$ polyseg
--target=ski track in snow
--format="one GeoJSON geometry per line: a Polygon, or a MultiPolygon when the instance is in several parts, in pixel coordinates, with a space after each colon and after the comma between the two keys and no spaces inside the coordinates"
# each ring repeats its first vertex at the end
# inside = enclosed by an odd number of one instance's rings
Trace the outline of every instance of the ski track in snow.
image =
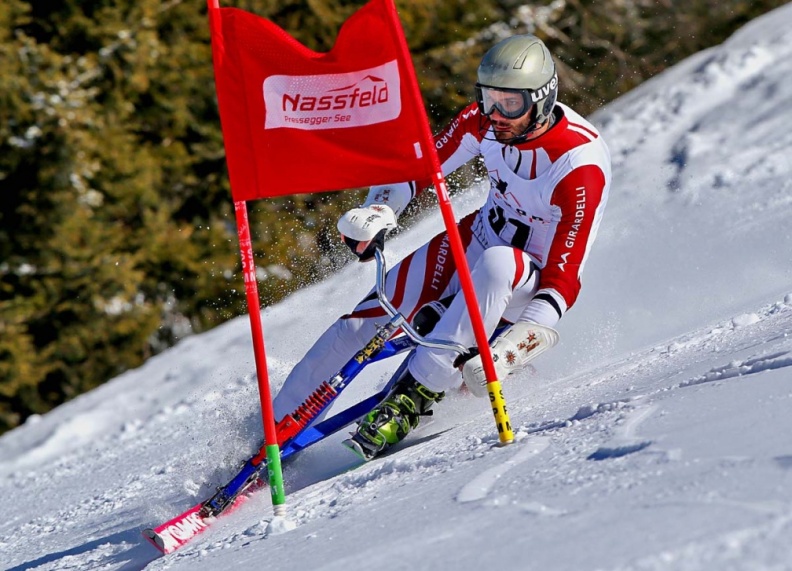
{"type": "Polygon", "coordinates": [[[776,354],[758,357],[754,357],[741,361],[734,361],[724,366],[716,368],[703,375],[689,380],[679,384],[678,387],[685,387],[732,378],[745,376],[781,368],[792,366],[792,355],[787,351],[776,354]]]}
{"type": "Polygon", "coordinates": [[[490,468],[475,478],[463,487],[457,495],[456,500],[461,503],[483,500],[492,490],[498,480],[510,470],[526,462],[542,452],[549,446],[550,439],[542,437],[535,437],[524,443],[519,443],[520,450],[511,458],[490,468]]]}
{"type": "Polygon", "coordinates": [[[656,412],[658,406],[652,405],[646,407],[637,409],[626,416],[623,422],[615,431],[614,437],[605,445],[600,447],[587,458],[593,460],[601,460],[620,457],[643,450],[652,444],[651,440],[639,439],[635,433],[639,425],[656,412]]]}

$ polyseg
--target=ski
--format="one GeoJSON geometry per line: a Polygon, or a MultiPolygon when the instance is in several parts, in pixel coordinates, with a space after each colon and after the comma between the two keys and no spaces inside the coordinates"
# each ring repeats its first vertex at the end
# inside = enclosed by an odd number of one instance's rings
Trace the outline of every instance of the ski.
{"type": "MultiPolygon", "coordinates": [[[[144,529],[141,534],[156,548],[163,554],[169,554],[180,548],[205,530],[213,521],[215,517],[204,517],[200,513],[204,503],[199,503],[181,514],[157,527],[144,529]]],[[[240,494],[226,510],[229,514],[240,506],[248,498],[248,494],[240,494]]],[[[262,486],[263,482],[259,480],[262,486]]]]}
{"type": "MultiPolygon", "coordinates": [[[[235,511],[254,492],[266,486],[266,464],[260,453],[248,459],[235,477],[230,480],[225,486],[219,487],[212,497],[197,504],[168,521],[156,527],[143,529],[142,535],[163,554],[172,553],[206,530],[217,517],[235,511]]],[[[281,460],[285,459],[326,438],[358,420],[381,402],[386,396],[406,365],[406,360],[382,390],[337,414],[314,425],[303,429],[281,447],[281,460]]],[[[405,347],[403,342],[394,345],[389,351],[401,352],[405,347]]],[[[280,441],[283,430],[289,423],[282,421],[278,424],[280,441]]],[[[285,418],[293,418],[294,413],[285,418]]]]}
{"type": "MultiPolygon", "coordinates": [[[[322,440],[358,420],[384,400],[407,366],[409,357],[404,360],[380,391],[341,412],[319,422],[315,422],[367,365],[413,349],[419,345],[456,351],[460,354],[467,353],[466,348],[451,342],[427,339],[418,334],[400,313],[390,304],[385,295],[385,260],[380,250],[375,250],[377,265],[376,294],[380,304],[391,319],[378,328],[371,340],[350,359],[336,375],[322,383],[296,410],[282,418],[275,426],[281,461],[322,440]],[[394,337],[400,331],[405,334],[394,337]]],[[[248,459],[237,474],[224,486],[219,487],[214,495],[159,526],[142,530],[143,536],[163,554],[172,553],[208,528],[214,519],[236,509],[255,491],[267,485],[266,447],[262,446],[257,454],[248,459]]]]}

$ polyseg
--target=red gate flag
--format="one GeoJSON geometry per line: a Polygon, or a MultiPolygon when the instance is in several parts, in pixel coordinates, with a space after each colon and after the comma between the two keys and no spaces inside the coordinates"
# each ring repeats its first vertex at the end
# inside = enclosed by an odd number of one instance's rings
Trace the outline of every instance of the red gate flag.
{"type": "Polygon", "coordinates": [[[274,23],[241,9],[211,7],[210,20],[217,94],[232,192],[235,201],[299,193],[327,191],[432,177],[433,171],[424,146],[425,112],[393,0],[372,0],[344,22],[333,48],[327,53],[317,53],[305,47],[274,23]]]}

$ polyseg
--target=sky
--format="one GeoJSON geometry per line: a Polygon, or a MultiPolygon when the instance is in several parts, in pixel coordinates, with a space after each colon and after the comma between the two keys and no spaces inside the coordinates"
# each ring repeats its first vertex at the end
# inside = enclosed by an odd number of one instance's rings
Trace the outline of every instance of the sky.
{"type": "MultiPolygon", "coordinates": [[[[487,402],[462,393],[449,394],[430,419],[391,453],[363,466],[334,436],[299,455],[284,467],[291,531],[274,526],[269,493],[261,492],[177,552],[163,557],[139,535],[142,529],[160,524],[199,501],[230,477],[260,442],[261,424],[248,318],[244,315],[204,334],[189,337],[141,366],[0,437],[0,493],[6,508],[0,524],[0,569],[18,571],[282,569],[354,570],[358,569],[651,570],[792,570],[792,231],[792,4],[750,22],[725,43],[693,56],[592,115],[613,154],[614,179],[607,211],[585,271],[580,299],[559,324],[560,343],[524,372],[503,381],[516,442],[501,447],[487,402]]],[[[262,311],[270,373],[275,390],[317,336],[373,286],[373,266],[352,263],[338,273],[262,311]]],[[[386,244],[391,265],[443,228],[435,211],[386,244]]],[[[397,364],[385,361],[366,370],[339,399],[340,408],[377,390],[397,364]]],[[[486,189],[475,186],[454,199],[459,217],[481,205],[486,189]]]]}

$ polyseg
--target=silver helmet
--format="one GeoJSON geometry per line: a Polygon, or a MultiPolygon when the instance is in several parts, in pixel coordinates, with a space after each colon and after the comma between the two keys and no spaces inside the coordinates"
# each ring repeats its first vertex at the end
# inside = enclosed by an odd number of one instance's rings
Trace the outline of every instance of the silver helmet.
{"type": "Polygon", "coordinates": [[[528,132],[545,123],[550,117],[557,99],[558,89],[557,71],[550,52],[540,39],[530,34],[509,37],[494,46],[485,54],[478,68],[478,81],[476,85],[476,94],[478,105],[483,115],[489,115],[496,109],[507,118],[518,118],[530,110],[533,115],[528,132]],[[519,94],[521,98],[510,97],[508,106],[503,103],[503,93],[519,94]]]}

